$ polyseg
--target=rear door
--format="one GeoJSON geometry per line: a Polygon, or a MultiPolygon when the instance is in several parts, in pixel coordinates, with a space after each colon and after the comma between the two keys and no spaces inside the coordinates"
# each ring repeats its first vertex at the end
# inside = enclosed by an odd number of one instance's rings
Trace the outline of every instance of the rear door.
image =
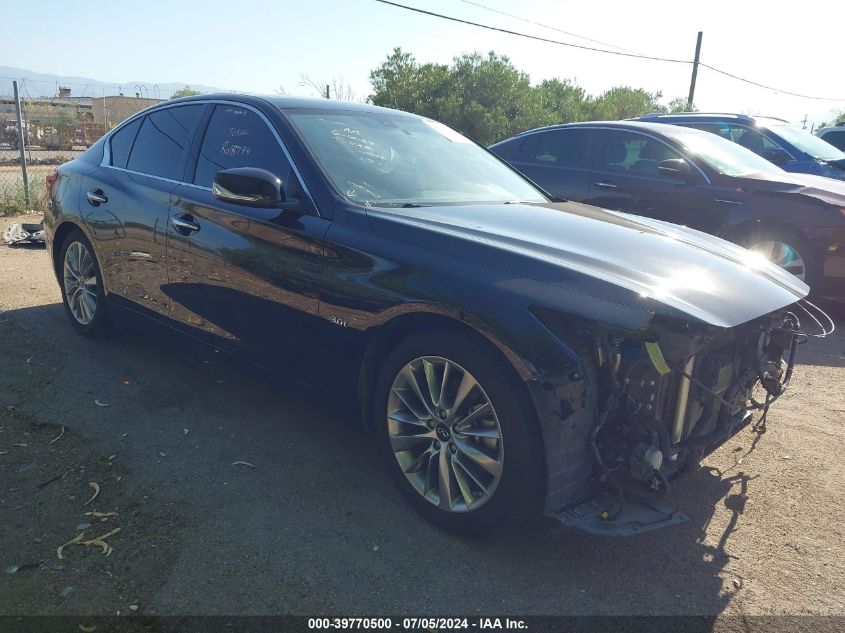
{"type": "Polygon", "coordinates": [[[82,206],[87,210],[86,219],[95,237],[95,246],[102,266],[105,284],[111,300],[161,316],[169,315],[168,298],[162,294],[161,287],[166,281],[166,230],[171,194],[182,174],[189,147],[205,106],[197,104],[160,109],[131,121],[110,137],[108,155],[104,163],[85,177],[82,206]]]}
{"type": "Polygon", "coordinates": [[[266,367],[302,378],[314,370],[313,342],[324,254],[323,239],[330,222],[319,216],[278,134],[260,111],[235,103],[215,104],[202,137],[194,144],[184,180],[175,190],[168,229],[168,282],[164,290],[172,306],[174,317],[186,331],[266,367]],[[212,196],[211,187],[216,172],[234,167],[258,167],[271,172],[283,180],[287,200],[299,200],[299,204],[289,209],[259,209],[220,201],[212,196]]]}
{"type": "Polygon", "coordinates": [[[631,213],[687,226],[717,235],[723,232],[730,209],[730,202],[720,201],[720,193],[697,168],[692,158],[684,155],[657,137],[628,130],[604,128],[598,148],[596,167],[590,187],[589,203],[605,208],[631,213]],[[690,163],[693,174],[692,182],[666,175],[658,171],[658,163],[668,159],[682,159],[690,163]]]}
{"type": "Polygon", "coordinates": [[[592,164],[592,139],[596,132],[592,129],[575,127],[549,130],[532,133],[514,139],[506,147],[496,148],[496,152],[517,169],[556,197],[574,201],[583,201],[588,197],[592,164]]]}

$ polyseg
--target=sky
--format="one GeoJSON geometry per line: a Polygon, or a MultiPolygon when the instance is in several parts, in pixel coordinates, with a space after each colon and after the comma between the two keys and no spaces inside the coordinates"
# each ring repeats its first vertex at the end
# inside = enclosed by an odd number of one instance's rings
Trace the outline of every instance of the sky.
{"type": "MultiPolygon", "coordinates": [[[[130,82],[205,84],[235,91],[273,94],[281,87],[289,94],[311,94],[310,89],[299,85],[304,74],[321,83],[342,79],[362,101],[371,91],[368,76],[396,46],[413,54],[421,62],[449,63],[456,55],[474,51],[504,54],[535,83],[554,77],[574,79],[592,95],[622,84],[662,92],[665,100],[688,94],[691,66],[628,58],[539,42],[421,15],[370,0],[148,0],[134,4],[99,0],[65,0],[39,6],[37,17],[31,4],[13,0],[3,0],[4,31],[1,64],[39,72],[89,77],[116,83],[130,82]]],[[[699,110],[778,116],[797,123],[828,120],[834,111],[845,108],[845,82],[841,71],[842,3],[831,0],[809,0],[800,4],[727,0],[693,4],[678,0],[574,2],[563,0],[475,0],[471,1],[576,35],[566,34],[489,11],[462,0],[395,0],[403,4],[523,33],[589,46],[629,50],[647,55],[692,60],[697,31],[704,31],[701,61],[736,75],[792,92],[841,99],[828,101],[799,98],[745,84],[701,68],[694,97],[699,110]],[[609,44],[596,44],[575,35],[609,44]]]]}

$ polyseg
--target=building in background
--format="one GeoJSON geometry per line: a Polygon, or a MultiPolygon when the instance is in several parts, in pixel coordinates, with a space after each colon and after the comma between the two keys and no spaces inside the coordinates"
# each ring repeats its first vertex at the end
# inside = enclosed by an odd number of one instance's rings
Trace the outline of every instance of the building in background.
{"type": "Polygon", "coordinates": [[[119,95],[115,96],[94,97],[91,101],[93,120],[99,124],[104,125],[106,131],[111,129],[130,116],[146,108],[161,102],[161,99],[119,95]]]}
{"type": "MultiPolygon", "coordinates": [[[[87,148],[108,131],[130,116],[162,101],[154,98],[130,97],[121,95],[98,97],[72,96],[70,88],[59,86],[57,97],[28,99],[22,100],[22,111],[26,130],[25,141],[30,150],[58,150],[69,151],[87,148]]],[[[18,149],[18,139],[14,99],[10,97],[0,97],[0,148],[18,149]]]]}

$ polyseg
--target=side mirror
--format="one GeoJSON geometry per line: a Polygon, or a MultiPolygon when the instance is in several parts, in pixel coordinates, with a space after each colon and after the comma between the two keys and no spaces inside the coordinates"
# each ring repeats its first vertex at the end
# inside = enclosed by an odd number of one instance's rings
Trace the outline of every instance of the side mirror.
{"type": "Polygon", "coordinates": [[[213,198],[230,203],[263,208],[281,208],[285,202],[285,196],[281,179],[268,171],[259,168],[243,167],[219,171],[215,175],[212,187],[213,198]]]}
{"type": "Polygon", "coordinates": [[[657,170],[661,175],[678,179],[688,182],[692,182],[692,172],[689,163],[683,159],[667,159],[658,163],[657,170]]]}
{"type": "Polygon", "coordinates": [[[782,165],[787,163],[792,160],[792,156],[785,150],[779,147],[767,148],[763,150],[762,155],[765,159],[777,165],[782,165]]]}

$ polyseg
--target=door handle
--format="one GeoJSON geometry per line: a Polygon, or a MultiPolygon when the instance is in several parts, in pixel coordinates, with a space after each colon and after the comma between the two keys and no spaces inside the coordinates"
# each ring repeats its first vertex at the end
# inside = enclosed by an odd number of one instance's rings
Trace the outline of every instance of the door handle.
{"type": "Polygon", "coordinates": [[[601,181],[595,183],[594,182],[595,186],[605,189],[613,190],[619,188],[619,186],[611,181],[601,181]]]}
{"type": "Polygon", "coordinates": [[[107,203],[108,199],[105,195],[103,191],[99,189],[95,189],[87,192],[86,195],[88,202],[93,206],[98,206],[101,204],[107,203]]]}
{"type": "Polygon", "coordinates": [[[184,235],[188,235],[196,232],[200,230],[200,226],[191,215],[187,214],[175,215],[170,218],[171,225],[179,232],[184,235]]]}

